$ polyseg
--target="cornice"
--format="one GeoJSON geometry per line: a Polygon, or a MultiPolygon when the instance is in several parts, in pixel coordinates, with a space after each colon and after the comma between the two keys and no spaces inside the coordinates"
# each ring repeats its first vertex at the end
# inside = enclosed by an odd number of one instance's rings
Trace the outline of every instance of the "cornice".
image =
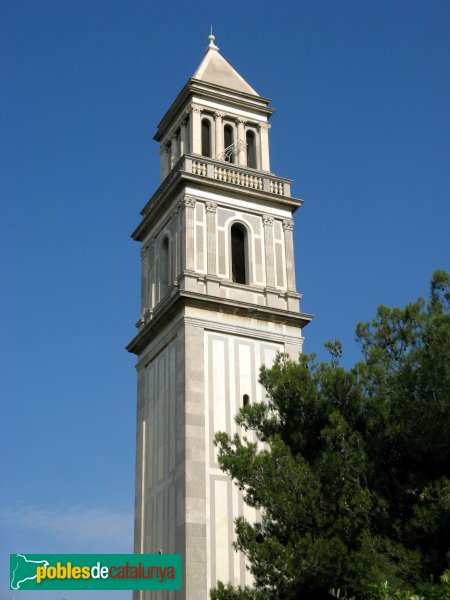
{"type": "Polygon", "coordinates": [[[127,351],[139,355],[151,341],[168,323],[172,321],[175,315],[186,306],[195,307],[210,311],[236,315],[276,323],[294,326],[301,328],[305,327],[312,319],[313,315],[305,313],[299,313],[253,304],[181,290],[176,290],[158,305],[151,319],[126,347],[127,351]]]}

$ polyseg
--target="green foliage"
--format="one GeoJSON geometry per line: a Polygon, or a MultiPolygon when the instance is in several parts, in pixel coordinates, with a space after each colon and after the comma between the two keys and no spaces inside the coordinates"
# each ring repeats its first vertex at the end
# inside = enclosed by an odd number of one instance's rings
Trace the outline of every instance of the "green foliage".
{"type": "Polygon", "coordinates": [[[212,590],[210,593],[210,600],[264,600],[262,595],[256,590],[251,589],[247,588],[243,588],[239,586],[235,588],[229,584],[226,586],[221,582],[219,582],[216,589],[212,590]]]}
{"type": "MultiPolygon", "coordinates": [[[[450,600],[450,571],[447,571],[441,576],[439,584],[434,584],[432,580],[424,586],[421,594],[417,594],[409,590],[403,590],[395,589],[386,581],[379,585],[370,584],[368,591],[364,596],[364,600],[450,600]]],[[[340,600],[358,600],[354,595],[350,597],[339,589],[337,590],[332,589],[330,592],[331,596],[340,600]]]]}
{"type": "Polygon", "coordinates": [[[244,406],[236,417],[242,435],[215,434],[220,466],[243,491],[246,503],[261,510],[261,522],[255,524],[237,518],[235,548],[246,554],[254,580],[253,589],[219,585],[210,593],[213,600],[257,600],[264,598],[291,600],[328,600],[331,588],[339,588],[339,594],[369,600],[401,600],[412,597],[408,590],[415,589],[418,599],[443,600],[445,582],[435,583],[448,565],[450,546],[450,276],[440,270],[434,274],[429,302],[419,299],[402,309],[380,306],[373,322],[357,325],[357,335],[365,358],[348,371],[338,365],[343,349],[338,341],[326,345],[331,355],[331,363],[317,363],[314,357],[303,355],[295,362],[280,354],[271,369],[261,368],[260,380],[267,392],[267,403],[244,406]],[[255,431],[258,443],[250,442],[245,435],[248,430],[255,431]]]}

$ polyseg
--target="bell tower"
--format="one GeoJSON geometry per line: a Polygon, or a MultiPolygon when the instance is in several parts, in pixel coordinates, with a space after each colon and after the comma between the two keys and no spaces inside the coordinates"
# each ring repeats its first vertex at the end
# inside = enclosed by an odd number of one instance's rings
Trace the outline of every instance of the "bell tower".
{"type": "Polygon", "coordinates": [[[186,600],[208,600],[209,590],[218,580],[243,585],[252,583],[243,556],[232,549],[235,517],[242,514],[253,520],[260,516],[244,504],[242,494],[218,467],[213,440],[215,431],[237,432],[233,417],[244,403],[264,401],[264,391],[258,382],[260,365],[270,365],[279,350],[296,357],[302,348],[302,329],[313,317],[300,311],[295,275],[292,214],[303,202],[291,196],[291,180],[274,175],[270,170],[268,121],[274,110],[222,57],[212,35],[204,57],[193,77],[189,79],[158,125],[154,138],[160,145],[161,183],[141,212],[142,220],[131,236],[141,243],[142,279],[141,310],[137,333],[126,349],[137,355],[138,388],[135,515],[135,553],[180,553],[183,558],[183,592],[135,592],[134,599],[175,598],[186,600]]]}

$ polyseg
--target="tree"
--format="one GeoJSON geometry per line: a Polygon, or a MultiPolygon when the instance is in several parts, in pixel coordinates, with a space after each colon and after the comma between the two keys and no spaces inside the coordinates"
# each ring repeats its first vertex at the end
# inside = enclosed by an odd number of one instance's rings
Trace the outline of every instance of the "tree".
{"type": "Polygon", "coordinates": [[[342,351],[339,341],[327,344],[332,360],[318,364],[313,356],[301,355],[296,363],[283,354],[278,356],[272,368],[261,368],[260,381],[267,391],[267,402],[244,406],[235,417],[242,434],[231,437],[222,431],[215,435],[220,467],[238,484],[248,505],[261,508],[261,522],[255,524],[238,517],[235,523],[237,538],[234,547],[246,554],[254,580],[254,588],[237,589],[220,583],[211,593],[212,600],[315,599],[330,598],[330,589],[339,588],[340,597],[353,594],[358,598],[374,598],[373,586],[389,585],[391,589],[440,595],[439,579],[448,565],[450,554],[450,275],[438,270],[433,276],[429,301],[419,299],[402,309],[380,306],[373,322],[357,325],[357,338],[362,345],[363,360],[347,371],[338,364],[342,351]],[[249,442],[245,434],[255,430],[258,443],[249,442]]]}

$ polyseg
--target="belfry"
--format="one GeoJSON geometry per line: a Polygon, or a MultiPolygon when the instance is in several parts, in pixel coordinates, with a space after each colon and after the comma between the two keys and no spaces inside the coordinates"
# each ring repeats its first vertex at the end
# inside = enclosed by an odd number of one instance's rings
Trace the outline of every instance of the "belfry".
{"type": "Polygon", "coordinates": [[[234,519],[241,514],[254,521],[259,515],[244,504],[242,493],[219,469],[213,439],[215,431],[237,432],[234,416],[243,403],[264,401],[265,393],[258,381],[260,365],[270,365],[279,350],[295,357],[302,349],[302,329],[312,317],[299,311],[300,294],[296,290],[292,214],[303,202],[291,196],[291,180],[274,175],[270,170],[268,121],[274,111],[267,98],[260,96],[221,55],[212,34],[203,60],[159,123],[154,139],[160,144],[161,183],[141,212],[142,220],[131,236],[141,243],[142,277],[141,310],[137,334],[126,348],[137,355],[138,386],[135,515],[135,553],[180,553],[183,558],[183,590],[179,592],[135,592],[134,599],[175,598],[186,600],[207,600],[210,588],[219,580],[239,585],[252,584],[243,555],[233,551],[234,519]]]}

